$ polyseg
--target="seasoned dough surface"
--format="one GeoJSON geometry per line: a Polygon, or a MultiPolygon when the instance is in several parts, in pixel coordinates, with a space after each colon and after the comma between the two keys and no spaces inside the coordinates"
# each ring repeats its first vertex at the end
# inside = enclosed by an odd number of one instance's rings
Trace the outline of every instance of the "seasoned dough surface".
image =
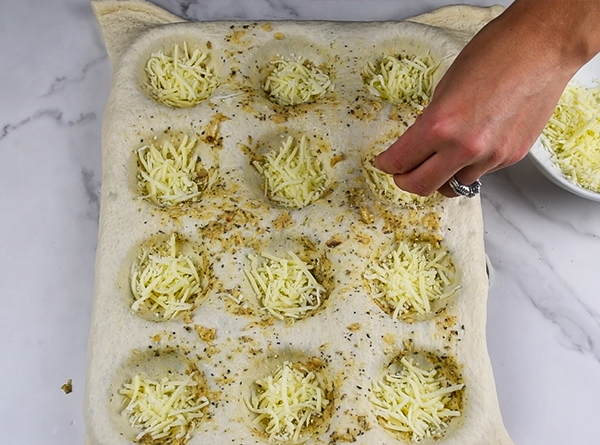
{"type": "Polygon", "coordinates": [[[189,438],[188,444],[270,444],[246,405],[257,380],[273,373],[286,362],[299,363],[317,373],[330,402],[321,422],[307,430],[306,443],[410,444],[406,435],[392,433],[381,425],[369,400],[373,383],[404,356],[413,357],[461,385],[460,416],[450,420],[440,439],[424,439],[421,443],[473,445],[512,444],[502,424],[485,339],[487,281],[480,199],[446,199],[437,195],[423,202],[394,202],[384,199],[371,185],[365,166],[413,122],[419,110],[407,105],[392,105],[369,93],[360,74],[365,66],[387,55],[430,54],[439,64],[433,78],[436,83],[473,32],[499,11],[450,8],[414,21],[374,23],[313,22],[185,22],[143,1],[93,1],[114,67],[112,90],[104,115],[102,197],[93,318],[90,337],[86,406],[87,444],[112,445],[132,443],[139,431],[130,426],[124,410],[123,385],[141,373],[151,378],[197,376],[198,389],[210,402],[189,438]],[[459,288],[429,314],[394,318],[374,299],[364,275],[395,243],[441,246],[450,256],[459,288]],[[307,264],[323,288],[319,306],[296,319],[282,320],[263,308],[247,276],[251,255],[287,256],[290,251],[307,264]],[[175,317],[166,319],[132,309],[131,272],[145,255],[167,256],[172,238],[177,242],[173,256],[184,255],[200,268],[198,292],[175,317]],[[147,60],[158,51],[166,53],[183,44],[208,55],[206,65],[216,75],[217,85],[209,98],[191,107],[175,108],[157,102],[145,88],[147,60]],[[288,208],[271,200],[255,164],[290,137],[305,141],[326,175],[326,186],[315,201],[301,208],[288,208]],[[195,198],[172,205],[151,201],[140,181],[139,149],[171,140],[176,147],[184,139],[194,141],[193,180],[202,184],[195,198]],[[335,87],[313,102],[288,107],[272,102],[263,87],[275,59],[299,56],[328,75],[335,87]]]}

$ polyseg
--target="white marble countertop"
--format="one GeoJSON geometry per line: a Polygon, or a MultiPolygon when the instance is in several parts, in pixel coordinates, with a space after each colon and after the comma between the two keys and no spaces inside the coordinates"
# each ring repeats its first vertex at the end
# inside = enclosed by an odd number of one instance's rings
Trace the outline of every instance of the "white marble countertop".
{"type": "MultiPolygon", "coordinates": [[[[111,68],[98,27],[87,0],[30,0],[0,2],[0,339],[0,428],[4,445],[83,445],[84,429],[82,410],[85,387],[86,347],[91,311],[101,172],[100,138],[102,115],[110,87],[111,68]],[[72,378],[73,393],[66,395],[60,387],[72,378]]],[[[495,269],[489,300],[488,342],[501,408],[508,431],[517,445],[599,444],[597,425],[600,413],[600,204],[571,195],[547,181],[527,158],[515,166],[483,178],[483,201],[487,252],[495,269]]],[[[158,0],[154,3],[189,19],[271,19],[396,20],[433,9],[453,1],[353,0],[292,1],[258,0],[219,1],[158,0]]],[[[511,3],[471,0],[474,5],[511,3]]]]}

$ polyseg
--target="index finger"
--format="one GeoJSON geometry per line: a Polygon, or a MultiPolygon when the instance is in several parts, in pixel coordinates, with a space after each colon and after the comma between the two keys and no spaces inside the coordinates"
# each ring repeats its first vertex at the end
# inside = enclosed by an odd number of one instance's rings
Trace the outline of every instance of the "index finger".
{"type": "Polygon", "coordinates": [[[419,131],[417,126],[413,125],[406,130],[393,144],[384,151],[374,158],[374,163],[375,167],[388,174],[404,174],[416,168],[435,153],[428,145],[423,143],[423,138],[418,135],[419,131]]]}

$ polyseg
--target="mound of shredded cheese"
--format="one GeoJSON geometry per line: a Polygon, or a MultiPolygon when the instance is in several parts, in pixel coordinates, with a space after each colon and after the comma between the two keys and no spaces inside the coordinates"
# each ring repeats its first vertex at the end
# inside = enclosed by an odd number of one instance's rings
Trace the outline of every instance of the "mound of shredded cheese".
{"type": "Polygon", "coordinates": [[[249,400],[245,400],[248,409],[257,416],[252,423],[264,425],[264,433],[269,435],[270,440],[280,442],[298,442],[302,437],[303,428],[311,424],[314,418],[322,416],[324,408],[329,404],[324,391],[319,385],[316,376],[313,372],[303,372],[299,370],[289,362],[285,362],[274,374],[256,381],[257,390],[253,392],[249,400]]]}
{"type": "Polygon", "coordinates": [[[119,390],[120,394],[124,396],[126,405],[123,411],[129,418],[130,424],[133,428],[139,430],[135,440],[139,440],[148,434],[154,442],[165,438],[181,440],[176,443],[186,443],[190,438],[192,433],[203,416],[202,409],[210,403],[205,396],[198,396],[197,383],[191,375],[176,380],[165,376],[159,381],[149,379],[142,375],[136,375],[119,390]]]}
{"type": "Polygon", "coordinates": [[[572,81],[565,89],[551,118],[543,131],[542,138],[545,145],[551,152],[553,161],[570,181],[584,188],[600,193],[600,84],[593,88],[588,88],[572,81]]]}
{"type": "Polygon", "coordinates": [[[185,41],[182,48],[175,44],[172,53],[168,54],[158,51],[151,55],[146,65],[145,70],[147,74],[148,82],[145,86],[151,96],[160,103],[177,108],[190,107],[209,97],[217,86],[217,79],[212,70],[207,67],[208,54],[195,49],[191,54],[185,41]]]}
{"type": "Polygon", "coordinates": [[[325,292],[325,288],[317,282],[310,270],[314,267],[306,264],[292,252],[288,252],[289,258],[281,258],[265,253],[261,253],[262,259],[255,255],[249,255],[250,267],[245,269],[245,273],[264,309],[279,319],[289,318],[296,319],[319,307],[321,303],[321,296],[325,292]]]}
{"type": "Polygon", "coordinates": [[[277,104],[286,106],[291,105],[296,105],[315,101],[334,89],[334,85],[331,81],[328,75],[317,68],[311,63],[301,57],[296,57],[292,56],[289,58],[278,58],[270,63],[275,67],[265,80],[264,89],[269,95],[270,99],[277,104]]]}
{"type": "Polygon", "coordinates": [[[319,158],[309,151],[308,143],[306,137],[302,136],[299,142],[289,135],[280,148],[267,153],[262,161],[254,161],[253,165],[263,177],[265,196],[285,207],[294,208],[302,208],[307,206],[319,199],[327,188],[327,175],[322,163],[319,158]]]}
{"type": "Polygon", "coordinates": [[[384,56],[376,65],[370,62],[363,68],[363,80],[371,94],[393,104],[406,103],[421,111],[429,103],[433,89],[433,75],[438,66],[429,53],[423,56],[412,55],[393,57],[395,56],[384,56]]]}
{"type": "Polygon", "coordinates": [[[426,314],[432,311],[432,302],[445,299],[453,295],[459,286],[455,285],[455,270],[448,252],[442,248],[434,248],[430,243],[412,243],[400,242],[388,253],[385,259],[377,264],[371,265],[363,277],[371,282],[375,291],[373,296],[393,311],[392,318],[397,318],[401,315],[412,312],[419,314],[426,314]]]}
{"type": "Polygon", "coordinates": [[[193,155],[197,140],[184,135],[180,140],[166,140],[158,146],[152,143],[141,147],[137,149],[138,163],[138,185],[146,193],[142,196],[160,206],[166,206],[175,205],[187,201],[196,201],[206,186],[207,172],[197,161],[197,157],[193,155]]]}
{"type": "Polygon", "coordinates": [[[441,434],[451,418],[461,416],[460,411],[447,409],[453,393],[463,388],[463,384],[449,385],[446,379],[437,375],[436,370],[427,371],[416,366],[411,358],[402,357],[401,361],[402,369],[400,373],[389,373],[378,381],[373,382],[370,401],[374,406],[374,412],[382,420],[385,427],[391,430],[409,434],[413,442],[441,434]]]}
{"type": "Polygon", "coordinates": [[[366,173],[368,182],[372,190],[377,194],[384,198],[388,201],[397,205],[406,206],[422,206],[426,204],[434,202],[435,198],[438,196],[437,193],[426,197],[404,191],[398,187],[395,183],[392,175],[385,173],[374,166],[372,160],[368,160],[363,163],[363,167],[366,173]]]}
{"type": "Polygon", "coordinates": [[[131,278],[131,285],[134,301],[131,307],[134,311],[151,311],[156,318],[173,319],[183,312],[193,308],[194,301],[201,289],[201,282],[198,270],[190,258],[176,251],[176,242],[175,235],[172,235],[169,242],[170,252],[166,255],[151,254],[148,250],[144,250],[139,262],[132,265],[131,278]]]}

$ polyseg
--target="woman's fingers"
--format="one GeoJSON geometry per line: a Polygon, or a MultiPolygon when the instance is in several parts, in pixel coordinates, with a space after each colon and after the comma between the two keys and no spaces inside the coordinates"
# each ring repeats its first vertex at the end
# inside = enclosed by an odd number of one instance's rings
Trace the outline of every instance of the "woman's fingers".
{"type": "Polygon", "coordinates": [[[405,173],[398,173],[394,174],[394,181],[397,186],[403,190],[423,196],[427,196],[437,191],[445,196],[452,197],[457,196],[448,185],[448,181],[454,176],[458,182],[465,185],[469,185],[475,182],[488,171],[493,168],[488,162],[477,162],[470,164],[467,163],[472,160],[465,155],[461,160],[454,156],[452,151],[448,150],[437,153],[422,163],[417,168],[405,173]]]}
{"type": "MultiPolygon", "coordinates": [[[[448,180],[453,177],[463,185],[470,185],[486,173],[515,163],[525,155],[547,122],[565,86],[581,62],[565,59],[565,51],[570,54],[579,47],[567,37],[564,48],[550,44],[554,29],[538,16],[542,13],[548,15],[559,24],[568,36],[574,22],[568,16],[573,12],[567,2],[561,2],[561,9],[545,8],[541,2],[516,1],[501,16],[491,22],[478,33],[457,57],[436,87],[431,103],[399,139],[375,159],[375,166],[385,172],[394,175],[395,183],[405,191],[427,196],[437,190],[447,196],[456,196],[448,185],[448,180]],[[538,27],[532,27],[530,23],[537,23],[538,27]],[[543,27],[544,33],[537,28],[543,27]]],[[[600,13],[600,7],[592,5],[580,5],[582,14],[600,13]]],[[[584,35],[580,40],[585,42],[589,39],[584,35]]],[[[590,54],[585,52],[583,62],[590,54]]]]}
{"type": "Polygon", "coordinates": [[[386,150],[377,156],[374,160],[374,166],[388,174],[402,174],[411,171],[419,166],[435,153],[432,146],[426,144],[422,137],[418,137],[421,130],[418,118],[414,125],[408,128],[401,137],[386,150]]]}

